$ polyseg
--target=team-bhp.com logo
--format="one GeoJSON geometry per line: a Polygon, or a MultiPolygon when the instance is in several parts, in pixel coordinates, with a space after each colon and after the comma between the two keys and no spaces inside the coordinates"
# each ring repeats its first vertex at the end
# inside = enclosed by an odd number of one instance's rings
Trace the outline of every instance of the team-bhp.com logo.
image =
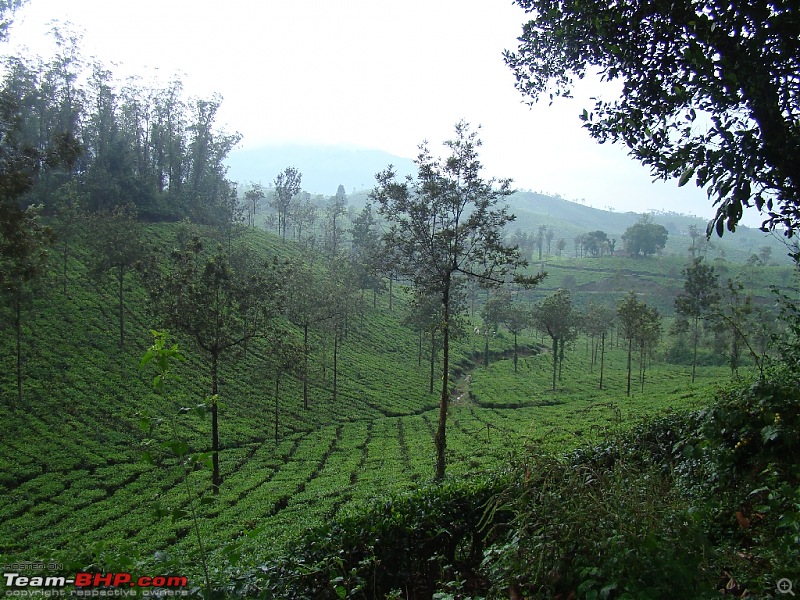
{"type": "Polygon", "coordinates": [[[42,576],[25,575],[15,572],[7,572],[3,574],[6,591],[5,596],[27,597],[31,596],[48,597],[60,596],[109,597],[138,596],[137,588],[141,588],[142,596],[168,597],[188,595],[187,578],[179,576],[146,576],[134,577],[129,573],[99,573],[79,572],[72,577],[49,575],[42,576]],[[66,586],[74,586],[74,589],[65,590],[66,586]]]}

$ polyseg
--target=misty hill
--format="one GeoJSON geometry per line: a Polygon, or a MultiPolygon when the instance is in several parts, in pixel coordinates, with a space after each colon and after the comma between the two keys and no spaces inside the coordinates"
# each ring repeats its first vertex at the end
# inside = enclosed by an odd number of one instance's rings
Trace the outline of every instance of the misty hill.
{"type": "MultiPolygon", "coordinates": [[[[414,161],[378,150],[345,146],[299,145],[274,145],[251,149],[240,149],[232,152],[227,161],[229,178],[244,184],[255,180],[269,185],[278,173],[288,166],[296,166],[303,175],[302,185],[304,190],[313,194],[333,195],[340,184],[345,185],[350,205],[357,209],[364,205],[375,182],[374,175],[392,163],[400,176],[416,172],[414,161]]],[[[528,191],[519,191],[511,196],[508,203],[512,212],[517,218],[511,229],[534,231],[541,225],[553,228],[556,239],[565,238],[569,253],[574,238],[589,231],[600,229],[619,240],[626,229],[635,223],[642,215],[632,212],[616,212],[595,208],[554,196],[528,191]]],[[[723,238],[712,237],[712,256],[722,256],[735,262],[743,262],[765,245],[771,247],[773,261],[788,265],[787,250],[779,239],[756,229],[740,226],[734,234],[727,232],[723,238]]],[[[691,243],[688,236],[689,226],[694,225],[703,233],[707,225],[707,220],[664,210],[653,214],[654,221],[667,228],[670,236],[666,250],[667,254],[683,254],[691,243]]]]}
{"type": "MultiPolygon", "coordinates": [[[[592,230],[601,230],[618,240],[618,248],[622,249],[621,237],[625,230],[639,220],[643,214],[631,212],[617,212],[595,208],[554,196],[528,191],[519,191],[508,197],[509,210],[516,218],[509,228],[512,233],[518,230],[534,232],[541,226],[553,229],[555,239],[564,238],[567,243],[565,256],[574,256],[573,239],[592,230]]],[[[753,228],[739,226],[734,234],[726,231],[722,238],[713,235],[703,253],[708,259],[721,258],[741,264],[765,246],[771,247],[771,261],[782,265],[791,264],[787,248],[779,234],[769,234],[753,228]]],[[[670,232],[664,254],[685,256],[691,243],[689,228],[693,225],[703,234],[708,223],[705,219],[673,212],[650,213],[655,222],[664,226],[670,232]]],[[[369,190],[362,190],[348,196],[349,204],[359,210],[368,200],[369,190]]]]}
{"type": "MultiPolygon", "coordinates": [[[[517,218],[511,230],[519,229],[532,231],[542,225],[553,228],[556,239],[562,237],[568,242],[567,251],[571,252],[571,242],[577,236],[592,230],[601,230],[620,241],[625,230],[641,218],[641,214],[632,212],[615,212],[594,208],[560,198],[533,192],[518,192],[508,198],[509,209],[517,218]]],[[[782,264],[789,264],[788,251],[780,236],[769,234],[753,228],[739,226],[734,233],[726,232],[722,238],[713,235],[710,240],[710,257],[720,256],[736,262],[743,262],[765,245],[772,248],[772,260],[782,264]]],[[[703,234],[708,223],[705,219],[673,212],[656,212],[651,214],[655,222],[664,226],[670,234],[665,252],[669,254],[684,254],[690,244],[689,229],[693,224],[703,234]]]]}
{"type": "Polygon", "coordinates": [[[303,175],[302,184],[304,190],[313,194],[334,194],[341,183],[348,193],[373,187],[376,173],[393,164],[400,175],[415,172],[412,159],[400,157],[378,150],[348,146],[276,145],[251,149],[241,149],[232,151],[227,161],[229,178],[242,184],[252,181],[267,184],[273,182],[276,176],[288,166],[297,167],[303,175]]]}

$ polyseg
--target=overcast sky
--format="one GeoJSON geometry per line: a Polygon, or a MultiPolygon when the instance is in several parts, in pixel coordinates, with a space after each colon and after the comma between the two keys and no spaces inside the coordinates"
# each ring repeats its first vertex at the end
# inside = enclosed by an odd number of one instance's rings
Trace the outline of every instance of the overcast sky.
{"type": "Polygon", "coordinates": [[[136,74],[165,80],[180,72],[188,93],[206,97],[216,92],[224,97],[220,120],[229,130],[241,132],[243,148],[290,142],[351,145],[382,150],[411,158],[424,138],[437,143],[449,138],[459,118],[482,126],[482,158],[487,176],[512,177],[517,188],[553,193],[601,208],[612,206],[619,211],[671,210],[709,218],[714,212],[704,192],[689,185],[678,189],[676,181],[652,184],[649,171],[626,156],[625,148],[597,145],[582,128],[578,116],[583,108],[592,109],[591,95],[612,93],[587,82],[575,93],[575,99],[528,107],[514,87],[514,77],[502,60],[503,49],[514,49],[526,15],[508,0],[347,0],[339,3],[333,0],[33,0],[17,15],[10,40],[46,57],[49,51],[44,44],[49,20],[68,21],[84,33],[84,55],[100,57],[117,75],[136,74]]]}

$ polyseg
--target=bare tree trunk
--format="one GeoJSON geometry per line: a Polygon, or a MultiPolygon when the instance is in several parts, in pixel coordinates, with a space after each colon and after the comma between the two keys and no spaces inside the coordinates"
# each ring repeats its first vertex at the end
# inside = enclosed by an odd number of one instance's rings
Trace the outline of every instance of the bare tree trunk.
{"type": "Polygon", "coordinates": [[[120,336],[119,345],[120,349],[124,347],[124,305],[123,301],[124,275],[124,266],[119,266],[118,276],[119,290],[118,288],[119,314],[119,330],[120,336]]]}
{"type": "Polygon", "coordinates": [[[692,373],[691,382],[694,383],[695,381],[696,365],[697,350],[698,340],[698,318],[695,317],[694,322],[693,347],[692,373]]]}
{"type": "Polygon", "coordinates": [[[645,375],[646,364],[645,353],[646,349],[643,343],[641,348],[640,363],[640,390],[643,394],[644,387],[645,375]]]}
{"type": "Polygon", "coordinates": [[[432,328],[431,333],[430,363],[430,384],[429,393],[434,393],[434,387],[435,365],[435,330],[432,328]]]}
{"type": "Polygon", "coordinates": [[[304,324],[304,356],[303,379],[303,393],[304,409],[308,410],[308,356],[309,352],[308,341],[308,329],[309,325],[306,321],[304,324]]]}
{"type": "Polygon", "coordinates": [[[338,391],[338,356],[339,334],[339,325],[337,321],[334,327],[333,354],[333,401],[336,403],[338,391]]]}
{"type": "Polygon", "coordinates": [[[63,246],[63,293],[66,297],[67,293],[67,279],[68,257],[68,246],[66,241],[63,246]]]}
{"type": "Polygon", "coordinates": [[[279,443],[279,435],[278,431],[279,423],[279,390],[280,374],[280,370],[278,370],[276,375],[275,384],[275,418],[274,431],[275,445],[277,446],[279,443]]]}
{"type": "Polygon", "coordinates": [[[15,321],[16,343],[16,363],[17,395],[18,406],[22,406],[23,395],[22,374],[22,355],[21,351],[22,343],[21,320],[21,290],[17,289],[15,293],[15,321]]]}
{"type": "Polygon", "coordinates": [[[219,350],[215,348],[212,351],[212,449],[212,491],[214,495],[218,495],[221,482],[219,464],[219,443],[218,420],[218,406],[217,402],[218,386],[218,360],[219,350]]]}
{"type": "Polygon", "coordinates": [[[517,332],[514,332],[514,372],[517,373],[518,355],[517,334],[517,332]]]}
{"type": "Polygon", "coordinates": [[[603,389],[604,362],[605,340],[605,331],[601,335],[601,339],[600,362],[600,374],[599,389],[603,389]]]}
{"type": "Polygon", "coordinates": [[[627,381],[626,394],[629,398],[631,387],[631,364],[632,344],[633,338],[629,338],[629,343],[627,359],[627,381]]]}
{"type": "Polygon", "coordinates": [[[442,331],[443,335],[442,391],[440,401],[438,424],[435,440],[435,444],[437,455],[435,480],[439,481],[444,480],[446,464],[446,425],[449,397],[449,326],[450,308],[449,304],[451,280],[449,273],[445,282],[442,299],[444,315],[442,331]]]}

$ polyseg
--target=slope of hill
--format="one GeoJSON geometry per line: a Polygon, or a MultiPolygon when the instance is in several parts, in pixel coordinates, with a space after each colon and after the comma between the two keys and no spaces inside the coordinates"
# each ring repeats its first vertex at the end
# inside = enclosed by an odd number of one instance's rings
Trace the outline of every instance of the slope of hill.
{"type": "MultiPolygon", "coordinates": [[[[168,451],[178,438],[193,451],[208,451],[210,423],[196,415],[179,415],[180,408],[204,402],[210,391],[207,361],[187,338],[177,338],[189,361],[178,370],[182,380],[168,383],[164,397],[153,393],[150,373],[136,368],[151,339],[147,295],[135,276],[126,281],[127,342],[119,350],[114,278],[95,279],[90,273],[90,258],[83,248],[69,262],[69,293],[64,297],[58,285],[45,285],[23,316],[24,402],[15,403],[14,335],[0,337],[0,352],[8,365],[0,375],[0,439],[0,557],[4,562],[55,557],[74,570],[90,565],[160,564],[183,570],[198,562],[182,466],[168,451]],[[155,464],[141,462],[147,451],[155,464]]],[[[385,294],[353,315],[338,358],[338,397],[334,403],[331,392],[331,339],[321,328],[311,332],[314,349],[309,410],[303,408],[301,382],[288,376],[281,385],[276,444],[274,383],[269,376],[269,346],[254,341],[244,353],[231,351],[221,362],[220,425],[223,489],[218,499],[200,508],[202,533],[208,546],[221,556],[231,541],[246,544],[252,564],[307,527],[327,521],[343,510],[356,511],[368,501],[432,478],[438,390],[429,394],[429,368],[418,337],[401,324],[406,298],[397,288],[394,309],[389,311],[385,294]]],[[[566,370],[570,391],[552,398],[547,391],[548,356],[529,356],[539,339],[522,336],[520,342],[529,349],[518,375],[504,362],[517,396],[509,403],[498,397],[503,388],[458,394],[452,406],[448,436],[448,472],[457,478],[484,472],[508,460],[509,447],[522,449],[531,436],[547,438],[554,419],[563,424],[552,443],[575,444],[604,430],[586,423],[588,403],[616,399],[623,389],[622,356],[616,356],[617,374],[608,373],[608,391],[584,394],[597,385],[585,363],[566,370]],[[580,439],[571,428],[585,431],[580,439]]],[[[652,368],[649,380],[669,391],[624,409],[632,416],[697,402],[702,393],[683,388],[680,370],[652,368]]],[[[296,247],[262,231],[249,231],[244,242],[262,255],[291,256],[296,247]]],[[[463,372],[483,347],[483,337],[470,334],[458,344],[453,360],[463,372]]],[[[148,238],[162,254],[174,245],[175,226],[155,225],[148,229],[148,238]]],[[[188,473],[192,493],[207,494],[210,486],[208,470],[188,473]]],[[[506,354],[512,344],[510,336],[499,331],[491,340],[491,352],[506,354]]],[[[704,381],[717,381],[720,371],[703,373],[704,381]]],[[[576,351],[576,360],[588,360],[576,351]]]]}
{"type": "MultiPolygon", "coordinates": [[[[567,256],[573,253],[572,240],[577,236],[592,230],[604,230],[610,237],[618,240],[618,248],[622,249],[621,235],[642,216],[636,212],[621,213],[598,209],[552,196],[531,192],[517,192],[509,198],[509,207],[517,218],[511,229],[534,231],[541,225],[552,227],[556,238],[564,238],[567,242],[567,256]]],[[[771,247],[771,259],[779,264],[790,264],[787,247],[780,236],[741,226],[733,233],[727,231],[722,238],[712,236],[708,250],[709,258],[719,257],[737,263],[745,262],[751,255],[758,253],[762,246],[771,247]]],[[[665,253],[686,256],[691,240],[688,234],[690,226],[695,226],[703,234],[708,222],[696,217],[667,212],[650,213],[656,223],[663,225],[670,232],[665,253]]]]}

